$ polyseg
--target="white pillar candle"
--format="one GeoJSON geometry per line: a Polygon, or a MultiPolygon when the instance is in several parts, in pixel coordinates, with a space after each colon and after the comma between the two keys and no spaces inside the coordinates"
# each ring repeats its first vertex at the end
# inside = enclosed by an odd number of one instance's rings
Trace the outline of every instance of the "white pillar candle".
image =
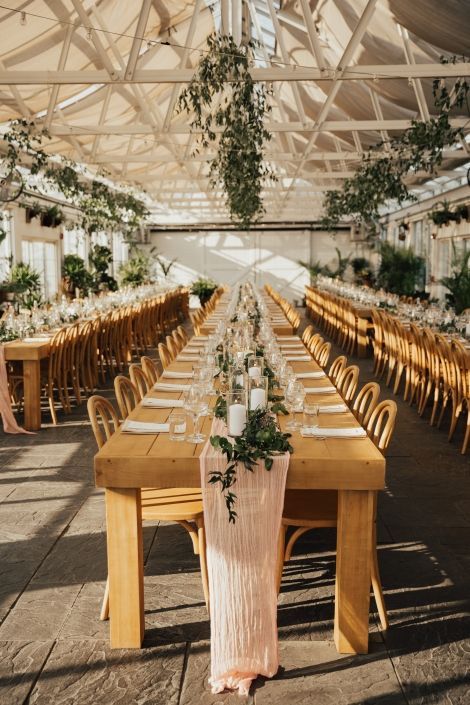
{"type": "Polygon", "coordinates": [[[466,336],[469,337],[470,337],[470,323],[467,323],[466,326],[466,336]]]}
{"type": "Polygon", "coordinates": [[[248,373],[251,379],[252,378],[257,378],[261,377],[261,368],[256,366],[253,366],[248,368],[248,373]]]}
{"type": "Polygon", "coordinates": [[[231,436],[240,436],[243,432],[246,425],[246,408],[244,404],[237,403],[230,405],[229,409],[228,418],[228,434],[231,436]]]}
{"type": "Polygon", "coordinates": [[[258,408],[263,408],[266,403],[266,399],[265,390],[260,388],[255,388],[251,390],[250,399],[250,407],[252,411],[258,408]]]}

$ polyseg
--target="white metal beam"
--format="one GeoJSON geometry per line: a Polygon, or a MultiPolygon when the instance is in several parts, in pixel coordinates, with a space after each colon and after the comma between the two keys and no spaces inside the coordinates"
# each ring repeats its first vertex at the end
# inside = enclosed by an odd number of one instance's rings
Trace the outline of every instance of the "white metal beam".
{"type": "Polygon", "coordinates": [[[147,24],[150,11],[152,4],[152,0],[142,0],[141,8],[130,53],[128,59],[125,71],[125,78],[130,81],[133,77],[139,56],[141,46],[147,24]]]}
{"type": "MultiPolygon", "coordinates": [[[[253,68],[250,73],[256,82],[271,82],[275,81],[298,82],[312,81],[316,83],[323,82],[355,80],[391,79],[428,78],[447,78],[470,77],[470,63],[442,64],[438,63],[420,64],[415,65],[397,64],[361,65],[351,66],[341,69],[327,69],[323,71],[315,67],[283,67],[253,68]]],[[[66,85],[79,84],[115,83],[132,84],[189,83],[194,75],[194,69],[137,69],[132,80],[125,79],[124,71],[116,71],[113,67],[113,76],[103,69],[89,70],[65,70],[61,71],[51,70],[20,70],[4,69],[0,70],[0,85],[47,85],[62,84],[66,85]]]]}
{"type": "MultiPolygon", "coordinates": [[[[74,32],[75,28],[73,25],[68,25],[62,46],[58,64],[58,70],[63,70],[65,67],[71,43],[72,36],[74,32]]],[[[57,102],[60,86],[57,84],[52,87],[51,95],[48,104],[47,113],[45,119],[45,125],[46,129],[49,129],[53,118],[53,113],[57,102]]]]}

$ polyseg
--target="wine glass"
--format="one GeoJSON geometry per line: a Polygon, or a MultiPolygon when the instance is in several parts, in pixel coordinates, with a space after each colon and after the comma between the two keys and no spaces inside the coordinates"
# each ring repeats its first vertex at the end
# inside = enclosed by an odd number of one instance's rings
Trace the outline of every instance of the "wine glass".
{"type": "Polygon", "coordinates": [[[187,439],[187,441],[198,444],[204,441],[206,437],[199,431],[199,422],[202,416],[206,414],[208,410],[208,403],[205,397],[204,390],[198,385],[192,385],[184,399],[184,407],[191,415],[193,422],[193,432],[187,439]]]}
{"type": "Polygon", "coordinates": [[[285,393],[285,398],[288,410],[292,417],[286,424],[286,429],[293,431],[297,429],[297,423],[295,417],[295,413],[299,404],[299,398],[302,397],[302,405],[305,395],[305,391],[302,383],[293,379],[288,382],[285,393]]]}

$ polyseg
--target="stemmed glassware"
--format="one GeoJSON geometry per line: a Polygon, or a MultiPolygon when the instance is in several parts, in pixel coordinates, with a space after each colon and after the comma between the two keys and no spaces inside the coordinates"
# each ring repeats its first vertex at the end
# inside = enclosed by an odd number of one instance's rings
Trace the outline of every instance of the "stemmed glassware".
{"type": "Polygon", "coordinates": [[[187,437],[187,441],[198,444],[205,440],[205,436],[200,432],[199,425],[200,419],[208,412],[208,402],[205,395],[205,388],[201,385],[192,385],[183,398],[184,407],[191,415],[193,422],[193,433],[187,437]]]}

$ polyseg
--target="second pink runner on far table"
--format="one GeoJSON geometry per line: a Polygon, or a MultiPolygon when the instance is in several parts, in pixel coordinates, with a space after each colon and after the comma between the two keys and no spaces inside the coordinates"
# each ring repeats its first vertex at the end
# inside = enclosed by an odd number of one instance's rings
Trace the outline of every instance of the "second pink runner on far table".
{"type": "MultiPolygon", "coordinates": [[[[209,484],[211,471],[224,471],[227,463],[225,456],[214,450],[208,440],[200,456],[201,482],[203,497],[209,580],[211,637],[211,684],[213,694],[227,689],[238,690],[240,695],[248,694],[251,682],[259,675],[270,677],[275,675],[279,666],[277,626],[277,594],[276,573],[278,540],[284,500],[285,484],[289,461],[289,454],[276,457],[271,470],[266,472],[263,462],[251,473],[242,464],[238,469],[236,483],[232,489],[237,496],[235,510],[238,514],[235,524],[229,522],[224,497],[219,484],[209,484]]],[[[220,420],[214,420],[211,435],[226,435],[226,425],[220,420]]]]}

